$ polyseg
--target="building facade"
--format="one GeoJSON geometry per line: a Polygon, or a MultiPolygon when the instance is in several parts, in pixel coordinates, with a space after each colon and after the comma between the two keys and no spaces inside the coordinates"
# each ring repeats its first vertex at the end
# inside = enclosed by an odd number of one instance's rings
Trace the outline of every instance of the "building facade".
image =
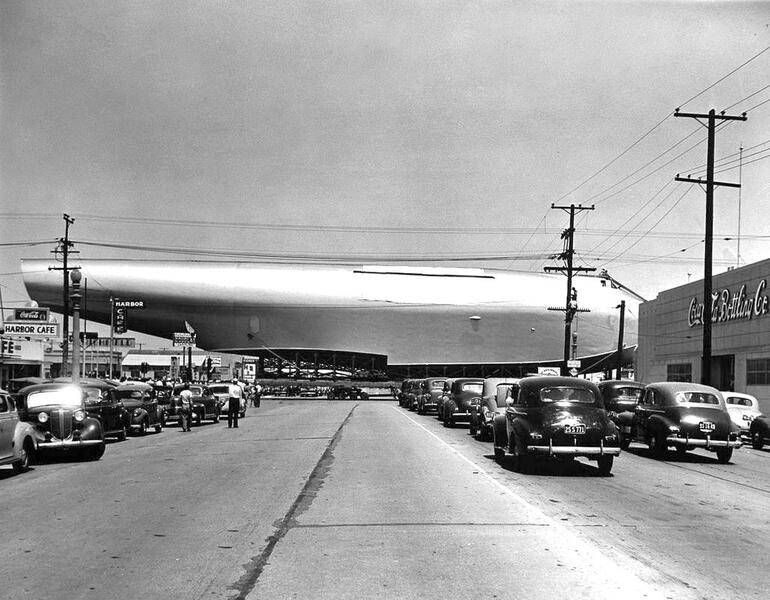
{"type": "MultiPolygon", "coordinates": [[[[762,410],[770,410],[770,259],[717,274],[713,278],[711,384],[719,389],[747,393],[758,397],[762,410]]],[[[699,382],[701,378],[703,295],[703,279],[659,293],[656,299],[641,304],[639,308],[639,345],[637,355],[637,376],[640,381],[688,381],[699,382]]]]}

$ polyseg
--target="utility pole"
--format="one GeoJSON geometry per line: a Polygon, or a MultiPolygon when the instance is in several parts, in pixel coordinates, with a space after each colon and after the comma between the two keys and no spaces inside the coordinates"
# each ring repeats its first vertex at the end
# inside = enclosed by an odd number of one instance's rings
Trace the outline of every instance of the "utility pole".
{"type": "Polygon", "coordinates": [[[707,167],[706,180],[676,176],[675,181],[701,184],[706,183],[705,247],[704,260],[703,317],[703,332],[701,370],[701,384],[711,385],[712,307],[712,259],[713,237],[713,195],[715,186],[720,186],[740,188],[740,184],[721,182],[714,181],[715,133],[717,120],[724,121],[736,120],[741,121],[747,121],[746,112],[739,116],[728,116],[722,112],[718,116],[713,108],[708,114],[680,113],[678,107],[674,113],[674,117],[685,117],[697,119],[703,126],[701,119],[707,119],[708,136],[707,141],[707,167]]]}
{"type": "Polygon", "coordinates": [[[621,300],[620,304],[616,308],[620,308],[618,343],[616,361],[616,379],[621,380],[622,361],[624,334],[625,300],[621,300]]]}
{"type": "Polygon", "coordinates": [[[69,272],[74,269],[78,269],[81,267],[70,267],[68,261],[70,249],[74,244],[69,241],[69,226],[74,223],[74,218],[63,212],[63,218],[65,222],[65,234],[63,238],[59,238],[59,246],[52,253],[62,252],[62,267],[49,267],[49,270],[61,270],[63,273],[63,295],[62,362],[62,376],[67,374],[67,370],[69,359],[69,316],[70,308],[69,285],[69,272]]]}
{"type": "Polygon", "coordinates": [[[565,373],[570,355],[571,327],[576,312],[588,312],[588,309],[577,309],[577,291],[572,285],[573,273],[595,271],[595,268],[587,267],[573,267],[574,249],[574,222],[576,212],[587,210],[594,210],[594,205],[584,207],[580,205],[559,206],[552,204],[551,209],[562,210],[569,213],[570,217],[569,227],[562,232],[561,237],[564,242],[564,250],[551,258],[564,260],[567,265],[560,267],[544,267],[545,272],[561,272],[566,274],[567,280],[566,300],[564,308],[549,308],[549,310],[565,311],[565,330],[563,354],[565,373]]]}

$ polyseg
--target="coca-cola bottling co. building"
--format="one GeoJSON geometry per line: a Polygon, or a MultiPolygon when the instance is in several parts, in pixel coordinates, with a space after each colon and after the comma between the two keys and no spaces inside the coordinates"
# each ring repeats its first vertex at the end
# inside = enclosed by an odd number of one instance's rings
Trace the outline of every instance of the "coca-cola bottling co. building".
{"type": "MultiPolygon", "coordinates": [[[[712,288],[712,335],[711,384],[719,389],[748,393],[758,397],[762,410],[770,410],[770,259],[727,271],[714,276],[712,288]]],[[[663,381],[700,381],[701,375],[703,296],[703,279],[659,293],[656,299],[641,303],[638,328],[639,342],[637,354],[637,379],[644,382],[663,381]]]]}

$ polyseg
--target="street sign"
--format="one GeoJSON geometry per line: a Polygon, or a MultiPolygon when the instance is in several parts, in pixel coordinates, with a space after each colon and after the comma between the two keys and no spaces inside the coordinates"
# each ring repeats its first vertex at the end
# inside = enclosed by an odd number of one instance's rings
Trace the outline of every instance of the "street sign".
{"type": "Polygon", "coordinates": [[[127,332],[127,309],[125,308],[115,307],[114,326],[114,330],[116,334],[122,334],[127,332]]]}
{"type": "Polygon", "coordinates": [[[214,367],[220,367],[222,362],[222,358],[219,356],[211,356],[207,357],[211,362],[211,366],[214,367]]]}
{"type": "Polygon", "coordinates": [[[172,343],[174,346],[193,347],[195,346],[196,340],[194,335],[186,332],[174,332],[172,335],[172,343]]]}
{"type": "Polygon", "coordinates": [[[98,332],[93,332],[89,331],[87,332],[80,332],[80,337],[81,341],[88,340],[92,341],[94,340],[98,340],[99,337],[98,332]]]}
{"type": "Polygon", "coordinates": [[[538,375],[557,376],[561,376],[561,367],[538,367],[538,375]]]}
{"type": "Polygon", "coordinates": [[[581,360],[576,360],[572,359],[574,360],[567,360],[567,368],[570,369],[579,369],[581,366],[581,360]]]}
{"type": "Polygon", "coordinates": [[[5,335],[10,336],[20,336],[35,339],[43,339],[60,337],[59,323],[14,322],[5,322],[5,335]]]}
{"type": "Polygon", "coordinates": [[[573,367],[574,368],[571,368],[569,372],[571,376],[576,377],[578,374],[578,369],[573,367]]]}
{"type": "Polygon", "coordinates": [[[256,366],[257,366],[255,362],[244,362],[242,366],[242,370],[243,378],[245,381],[253,383],[256,379],[256,366]]]}
{"type": "Polygon", "coordinates": [[[145,309],[145,304],[143,300],[133,299],[114,299],[114,305],[116,308],[131,309],[145,309]]]}
{"type": "Polygon", "coordinates": [[[49,322],[49,308],[14,308],[14,321],[22,321],[49,322]]]}

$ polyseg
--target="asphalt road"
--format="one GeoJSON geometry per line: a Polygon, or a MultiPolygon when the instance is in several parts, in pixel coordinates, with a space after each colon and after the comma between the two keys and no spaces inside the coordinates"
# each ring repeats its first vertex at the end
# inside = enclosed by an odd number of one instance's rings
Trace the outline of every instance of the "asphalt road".
{"type": "Polygon", "coordinates": [[[9,468],[0,469],[0,598],[27,599],[243,598],[256,599],[305,598],[437,598],[765,598],[770,587],[768,527],[770,523],[770,452],[740,448],[729,465],[720,465],[706,452],[657,462],[635,447],[616,460],[612,477],[601,478],[592,463],[578,461],[566,466],[546,465],[524,476],[494,461],[490,444],[475,441],[464,429],[444,429],[436,419],[410,413],[390,402],[332,402],[314,400],[266,400],[232,431],[223,424],[203,425],[186,434],[174,429],[109,445],[100,462],[52,461],[16,477],[9,468]]]}

